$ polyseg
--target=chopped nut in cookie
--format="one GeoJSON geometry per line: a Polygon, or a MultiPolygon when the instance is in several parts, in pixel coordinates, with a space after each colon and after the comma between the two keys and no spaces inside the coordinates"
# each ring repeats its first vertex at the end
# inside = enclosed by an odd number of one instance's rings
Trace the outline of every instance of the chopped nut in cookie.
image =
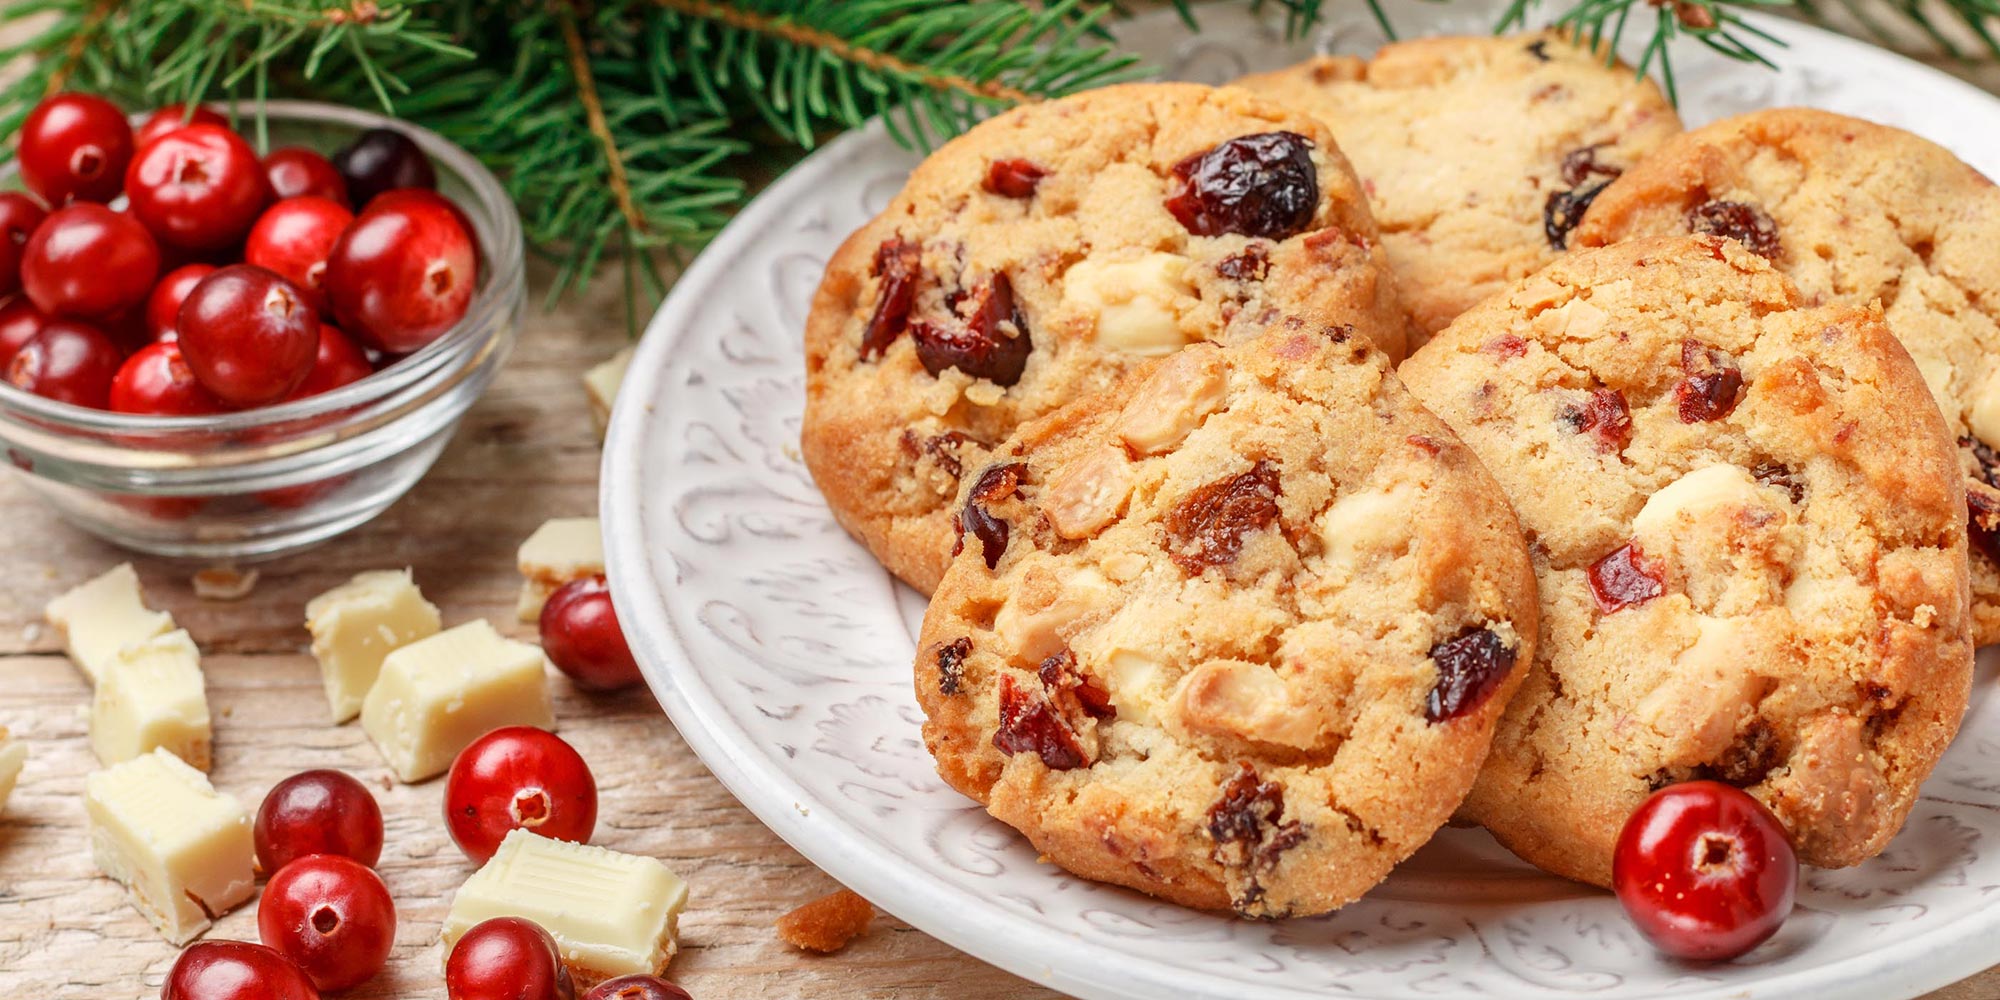
{"type": "Polygon", "coordinates": [[[1213,350],[1186,350],[1159,364],[1118,418],[1115,431],[1127,449],[1135,456],[1157,455],[1178,446],[1204,419],[1222,407],[1227,395],[1227,373],[1213,350]]]}
{"type": "Polygon", "coordinates": [[[1102,445],[1066,468],[1053,479],[1041,495],[1041,506],[1055,531],[1063,537],[1074,539],[1087,537],[1108,525],[1121,514],[1133,485],[1133,469],[1124,449],[1102,445]]]}

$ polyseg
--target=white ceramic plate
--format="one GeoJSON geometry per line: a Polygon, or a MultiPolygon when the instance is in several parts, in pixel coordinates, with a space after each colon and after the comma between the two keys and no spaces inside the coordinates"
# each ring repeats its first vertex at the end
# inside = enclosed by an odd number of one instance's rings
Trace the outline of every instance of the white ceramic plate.
{"type": "MultiPolygon", "coordinates": [[[[802,325],[824,262],[843,238],[888,203],[916,158],[891,143],[878,124],[835,141],[772,186],[694,263],[652,322],[620,396],[605,459],[603,509],[614,591],[650,683],[688,743],[743,803],[810,860],[896,916],[977,957],[1063,991],[1087,998],[1553,997],[1891,999],[1917,996],[2000,960],[2000,711],[1988,662],[1966,728],[1890,851],[1856,870],[1807,873],[1798,910],[1776,939],[1732,965],[1693,968],[1658,959],[1606,895],[1536,873],[1477,831],[1447,830],[1365,899],[1328,918],[1260,924],[1188,911],[1040,865],[1026,842],[940,782],[921,746],[910,670],[923,600],[895,582],[836,526],[797,455],[802,398],[802,325]]],[[[1679,52],[1683,110],[1691,124],[1758,107],[1806,103],[1901,125],[1949,146],[1990,175],[2000,176],[2000,100],[1855,40],[1761,17],[1754,22],[1790,44],[1778,74],[1725,62],[1692,45],[1679,52]]],[[[1178,77],[1217,82],[1305,54],[1233,7],[1209,13],[1199,38],[1162,16],[1126,27],[1124,40],[1178,77]]],[[[1404,0],[1391,8],[1405,34],[1484,31],[1493,21],[1475,2],[1433,5],[1404,0]]],[[[1356,2],[1314,40],[1324,50],[1369,52],[1383,40],[1356,2]]]]}

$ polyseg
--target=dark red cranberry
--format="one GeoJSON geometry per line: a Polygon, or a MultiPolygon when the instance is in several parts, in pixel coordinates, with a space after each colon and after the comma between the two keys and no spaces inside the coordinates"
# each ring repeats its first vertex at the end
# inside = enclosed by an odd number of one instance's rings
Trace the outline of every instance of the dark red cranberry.
{"type": "Polygon", "coordinates": [[[149,233],[130,217],[97,204],[79,203],[56,210],[36,229],[25,247],[20,271],[24,290],[37,307],[51,315],[104,320],[143,302],[159,271],[160,251],[149,233]]]}
{"type": "Polygon", "coordinates": [[[1599,452],[1614,453],[1622,450],[1630,441],[1632,424],[1629,406],[1621,391],[1600,387],[1591,391],[1583,405],[1564,405],[1558,412],[1558,417],[1570,432],[1589,436],[1599,452]]]}
{"type": "Polygon", "coordinates": [[[994,746],[1008,756],[1020,753],[1034,753],[1048,769],[1060,771],[1076,769],[1087,765],[1086,757],[1077,733],[1043,694],[1016,682],[1013,674],[1002,674],[999,686],[998,724],[992,740],[994,746]]]}
{"type": "Polygon", "coordinates": [[[238,407],[255,407],[282,400],[299,386],[311,372],[319,349],[318,323],[299,290],[271,271],[250,265],[230,265],[206,277],[189,294],[177,319],[178,341],[193,372],[205,387],[226,403],[238,407]]]}
{"type": "Polygon", "coordinates": [[[120,350],[103,332],[79,322],[58,318],[50,321],[11,358],[6,370],[6,380],[17,388],[58,401],[96,409],[107,408],[113,380],[124,359],[120,350]]]}
{"type": "Polygon", "coordinates": [[[282,200],[297,197],[312,196],[325,198],[348,208],[352,208],[345,180],[329,160],[315,151],[299,147],[284,147],[272,151],[263,158],[263,168],[274,198],[282,200]]]}
{"type": "Polygon", "coordinates": [[[47,211],[31,197],[19,192],[0,192],[0,296],[11,295],[21,289],[21,267],[26,245],[33,232],[47,217],[47,211]]]}
{"type": "Polygon", "coordinates": [[[319,340],[315,363],[310,374],[288,398],[287,402],[319,395],[361,380],[375,372],[363,350],[332,324],[322,322],[319,326],[319,340]]]}
{"type": "Polygon", "coordinates": [[[354,204],[365,208],[374,197],[391,190],[406,188],[434,189],[436,185],[435,171],[429,159],[412,139],[395,130],[378,128],[362,133],[351,145],[335,154],[332,162],[345,181],[347,190],[354,204]]]}
{"type": "Polygon", "coordinates": [[[1711,200],[1689,210],[1686,219],[1689,230],[1695,234],[1715,235],[1737,240],[1754,253],[1772,260],[1777,259],[1782,249],[1775,221],[1762,208],[1742,202],[1711,200]]]}
{"type": "Polygon", "coordinates": [[[452,948],[447,961],[445,979],[449,1000],[575,1000],[574,985],[551,936],[535,923],[518,917],[497,917],[478,924],[466,931],[452,948]]]}
{"type": "Polygon", "coordinates": [[[1469,628],[1431,647],[1429,654],[1438,671],[1438,679],[1426,699],[1425,718],[1433,724],[1468,714],[1486,702],[1512,669],[1516,660],[1516,651],[1507,647],[1497,634],[1487,628],[1469,628]]]}
{"type": "Polygon", "coordinates": [[[388,353],[405,354],[420,350],[450,330],[466,313],[475,290],[477,265],[473,241],[451,206],[440,199],[402,198],[365,211],[336,243],[328,258],[323,288],[339,325],[366,345],[388,353]]]}
{"type": "Polygon", "coordinates": [[[863,361],[879,358],[906,329],[915,298],[916,284],[921,275],[922,246],[897,236],[885,241],[878,247],[871,266],[870,274],[880,280],[876,306],[863,332],[859,355],[863,361]]]}
{"type": "Polygon", "coordinates": [[[354,215],[335,201],[316,196],[305,196],[279,201],[266,210],[251,229],[244,247],[245,262],[273,271],[299,288],[315,311],[324,318],[328,313],[323,288],[326,261],[333,247],[354,219],[354,215]]]}
{"type": "Polygon", "coordinates": [[[190,116],[184,104],[176,103],[158,108],[147,117],[136,132],[134,149],[142,149],[152,141],[189,124],[204,124],[227,128],[230,122],[223,115],[203,106],[196,106],[190,116]]]}
{"type": "Polygon", "coordinates": [[[965,534],[971,534],[981,545],[982,556],[989,569],[995,568],[1005,552],[1009,536],[1009,523],[992,513],[990,507],[1014,495],[1026,477],[1026,465],[1017,463],[990,466],[982,471],[969,494],[959,518],[958,537],[953,550],[954,557],[963,549],[965,534]]]}
{"type": "Polygon", "coordinates": [[[553,840],[587,843],[595,827],[599,797],[593,774],[580,754],[559,736],[531,726],[511,726],[493,730],[464,748],[452,762],[444,795],[444,816],[451,838],[472,861],[483,864],[491,858],[507,834],[518,828],[553,840]]]}
{"type": "Polygon", "coordinates": [[[1028,325],[1016,302],[1006,273],[997,273],[967,294],[954,297],[952,318],[911,324],[910,332],[919,361],[933,376],[952,368],[1002,386],[1012,386],[1020,379],[1033,348],[1028,325]]]}
{"type": "Polygon", "coordinates": [[[1198,576],[1209,566],[1227,566],[1235,561],[1248,534],[1270,526],[1281,515],[1277,500],[1283,491],[1276,464],[1268,460],[1260,460],[1247,472],[1199,486],[1167,512],[1163,521],[1168,557],[1189,576],[1198,576]]]}
{"type": "Polygon", "coordinates": [[[1664,592],[1663,580],[1658,571],[1647,563],[1643,554],[1628,542],[1591,564],[1586,573],[1597,607],[1604,613],[1612,613],[1656,598],[1664,592]]]}
{"type": "Polygon", "coordinates": [[[339,855],[371,867],[379,860],[384,840],[384,823],[378,803],[363,784],[344,772],[323,769],[300,772],[282,780],[266,794],[257,812],[254,828],[254,844],[260,869],[273,874],[297,859],[311,855],[339,855]]]}
{"type": "Polygon", "coordinates": [[[15,354],[47,324],[49,318],[24,297],[15,297],[0,305],[0,371],[4,371],[15,354]]]}
{"type": "Polygon", "coordinates": [[[992,160],[982,185],[987,192],[1009,198],[1024,199],[1033,197],[1040,182],[1047,173],[1044,169],[1031,161],[1023,159],[992,160]]]}
{"type": "Polygon", "coordinates": [[[1317,175],[1310,154],[1312,142],[1295,132],[1280,131],[1237,137],[1181,161],[1173,166],[1166,207],[1190,233],[1204,237],[1231,233],[1282,240],[1307,228],[1316,214],[1319,198],[1317,175]]]}
{"type": "Polygon", "coordinates": [[[169,971],[161,993],[162,1000],[320,1000],[320,995],[304,972],[278,951],[263,945],[231,941],[206,940],[194,943],[181,953],[169,971]]]}
{"type": "Polygon", "coordinates": [[[164,243],[191,251],[215,250],[233,246],[245,236],[270,196],[261,165],[248,143],[226,127],[197,123],[169,132],[142,149],[127,171],[126,186],[132,214],[164,243]]]}
{"type": "Polygon", "coordinates": [[[601,574],[573,580],[556,591],[546,602],[539,620],[542,646],[549,659],[581,688],[610,691],[635,686],[643,681],[637,662],[621,629],[605,577],[601,574]]]}
{"type": "Polygon", "coordinates": [[[1549,194],[1544,205],[1544,234],[1549,247],[1559,250],[1566,249],[1569,235],[1581,222],[1590,206],[1610,182],[1601,181],[1593,183],[1585,183],[1571,189],[1554,191],[1549,194]]]}
{"type": "Polygon", "coordinates": [[[1654,793],[1627,821],[1618,840],[1613,859],[1613,882],[1618,898],[1638,930],[1663,953],[1689,961],[1724,961],[1744,954],[1776,934],[1793,908],[1798,879],[1798,861],[1781,823],[1765,806],[1743,791],[1720,782],[1694,781],[1669,786],[1654,793]]]}
{"type": "Polygon", "coordinates": [[[1685,423],[1695,423],[1715,420],[1727,416],[1737,405],[1744,382],[1741,371],[1733,357],[1698,340],[1686,339],[1682,346],[1682,366],[1687,375],[1674,385],[1679,420],[1685,423]]]}
{"type": "Polygon", "coordinates": [[[180,308],[194,287],[217,270],[215,266],[203,263],[194,263],[181,266],[167,273],[152,290],[145,305],[145,328],[147,337],[157,343],[177,339],[177,325],[180,308]]]}
{"type": "Polygon", "coordinates": [[[61,206],[73,201],[108,202],[118,195],[134,150],[134,136],[125,115],[117,107],[99,97],[80,94],[57,94],[42,101],[27,115],[18,132],[18,159],[24,184],[48,205],[61,206]]]}
{"type": "Polygon", "coordinates": [[[594,987],[585,995],[584,1000],[694,1000],[685,989],[669,981],[651,975],[629,975],[606,980],[594,987]]]}
{"type": "Polygon", "coordinates": [[[187,365],[177,343],[162,342],[149,345],[130,356],[114,376],[107,405],[113,412],[160,416],[205,416],[225,412],[227,407],[200,385],[187,365]]]}

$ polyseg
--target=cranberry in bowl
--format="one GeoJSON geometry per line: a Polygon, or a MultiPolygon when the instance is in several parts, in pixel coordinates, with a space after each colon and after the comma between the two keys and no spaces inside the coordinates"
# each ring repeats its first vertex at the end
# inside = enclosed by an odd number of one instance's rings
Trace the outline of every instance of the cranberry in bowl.
{"type": "MultiPolygon", "coordinates": [[[[247,248],[207,266],[177,269],[164,252],[151,283],[172,285],[115,314],[81,317],[46,314],[22,295],[0,296],[0,313],[11,317],[1,356],[50,325],[79,323],[96,329],[124,358],[110,385],[87,392],[35,392],[46,378],[11,378],[12,358],[0,357],[0,449],[28,484],[73,523],[116,544],[151,554],[210,561],[259,559],[307,548],[370,520],[415,485],[442,452],[464,414],[496,377],[517,336],[524,303],[523,242],[518,215],[498,180],[467,153],[423,128],[353,108],[274,100],[266,105],[270,140],[255,153],[340,162],[342,152],[387,129],[407,139],[432,167],[434,195],[455,211],[424,211],[422,199],[382,196],[372,232],[404,233],[417,263],[342,247],[338,236],[351,229],[344,206],[290,205],[260,230],[254,223],[286,201],[257,164],[220,163],[211,171],[175,169],[177,147],[154,136],[136,154],[154,168],[128,172],[126,184],[181,185],[154,193],[163,232],[151,234],[161,248],[173,246],[169,212],[219,198],[248,236],[247,248]],[[451,287],[454,301],[372,302],[343,325],[322,281],[330,260],[348,283],[378,289],[410,269],[430,277],[427,288],[451,287]],[[217,172],[247,172],[239,190],[222,185],[217,172]]],[[[101,364],[58,372],[71,381],[102,380],[101,364]]],[[[0,174],[0,190],[24,187],[11,166],[0,174]]],[[[190,158],[229,143],[185,143],[190,158]]],[[[126,108],[136,128],[154,109],[126,108]]],[[[354,219],[369,218],[369,203],[356,202],[354,219]]]]}

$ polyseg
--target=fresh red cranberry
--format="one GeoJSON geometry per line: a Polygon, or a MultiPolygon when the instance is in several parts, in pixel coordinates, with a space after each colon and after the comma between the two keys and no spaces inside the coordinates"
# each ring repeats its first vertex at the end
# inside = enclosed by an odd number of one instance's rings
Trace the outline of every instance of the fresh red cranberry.
{"type": "Polygon", "coordinates": [[[355,216],[337,202],[317,196],[302,196],[277,202],[264,212],[252,228],[245,243],[244,256],[246,262],[275,272],[300,289],[316,312],[323,316],[327,313],[323,290],[323,280],[328,255],[355,216]]]}
{"type": "Polygon", "coordinates": [[[100,497],[150,519],[162,521],[184,521],[199,513],[207,504],[208,498],[196,496],[176,496],[102,493],[100,497]]]}
{"type": "Polygon", "coordinates": [[[319,329],[319,342],[315,365],[305,381],[287,398],[288,402],[322,394],[363,379],[375,372],[365,352],[341,331],[329,323],[321,323],[319,329]]]}
{"type": "Polygon", "coordinates": [[[445,822],[453,839],[468,857],[481,864],[490,859],[507,833],[519,827],[550,839],[586,843],[594,830],[597,810],[597,788],[589,767],[572,746],[550,732],[532,727],[514,726],[490,731],[459,753],[450,770],[444,797],[445,822]]]}
{"type": "Polygon", "coordinates": [[[142,123],[135,135],[135,149],[142,149],[154,140],[190,124],[206,124],[225,128],[229,126],[228,120],[222,115],[206,107],[196,106],[190,116],[184,104],[174,103],[156,109],[142,123]]]}
{"type": "Polygon", "coordinates": [[[329,160],[315,151],[299,147],[283,147],[264,156],[263,165],[268,183],[275,198],[280,199],[308,196],[322,197],[352,209],[345,180],[329,160]]]}
{"type": "Polygon", "coordinates": [[[5,372],[6,381],[23,390],[58,401],[103,410],[108,404],[113,380],[124,358],[114,343],[99,330],[74,320],[52,319],[12,357],[5,372]]]}
{"type": "Polygon", "coordinates": [[[1613,883],[1620,902],[1640,932],[1660,950],[1677,958],[1696,961],[1722,961],[1742,955],[1774,935],[1792,910],[1798,882],[1798,862],[1782,826],[1767,808],[1742,790],[1716,781],[1694,781],[1668,786],[1655,793],[1626,821],[1614,854],[1613,883]]]}
{"type": "Polygon", "coordinates": [[[21,289],[21,267],[26,245],[33,232],[47,217],[47,211],[31,197],[19,192],[0,192],[0,296],[11,295],[21,289]]]}
{"type": "Polygon", "coordinates": [[[372,867],[379,859],[384,839],[383,818],[376,800],[360,781],[340,771],[320,769],[301,772],[282,780],[269,791],[259,807],[254,826],[254,844],[260,868],[267,873],[276,872],[298,858],[314,854],[339,855],[372,867]]]}
{"type": "Polygon", "coordinates": [[[328,259],[324,287],[339,326],[371,347],[393,354],[412,353],[445,334],[466,312],[474,291],[477,267],[472,239],[444,199],[403,198],[364,212],[338,241],[328,259]]]}
{"type": "Polygon", "coordinates": [[[554,939],[541,926],[519,917],[498,917],[481,922],[464,932],[447,958],[445,981],[449,1000],[575,1000],[575,990],[568,971],[561,961],[554,939]]]}
{"type": "Polygon", "coordinates": [[[340,855],[315,854],[290,862],[269,879],[261,895],[257,915],[260,939],[297,964],[319,990],[333,992],[347,989],[371,979],[382,969],[393,947],[397,920],[393,899],[380,877],[370,867],[340,855]]]}
{"type": "Polygon", "coordinates": [[[169,132],[143,148],[126,171],[126,188],[132,214],[166,244],[195,251],[224,249],[238,243],[251,227],[269,197],[263,168],[250,144],[228,128],[207,124],[194,124],[169,132]]]}
{"type": "Polygon", "coordinates": [[[250,265],[230,265],[206,277],[189,294],[177,318],[178,341],[198,380],[221,400],[236,407],[255,407],[282,400],[309,376],[318,351],[318,322],[297,288],[270,271],[250,265]]]}
{"type": "Polygon", "coordinates": [[[283,510],[301,509],[329,494],[349,480],[349,476],[344,475],[297,485],[260,491],[254,494],[258,501],[270,507],[283,510]]]}
{"type": "Polygon", "coordinates": [[[604,981],[595,986],[585,995],[584,1000],[694,1000],[689,992],[672,982],[651,975],[627,975],[604,981]]]}
{"type": "Polygon", "coordinates": [[[278,951],[262,945],[235,941],[206,940],[191,945],[181,953],[169,971],[161,994],[162,1000],[320,1000],[320,995],[304,972],[278,951]]]}
{"type": "Polygon", "coordinates": [[[169,272],[154,287],[147,300],[145,310],[146,335],[156,343],[178,339],[177,326],[180,308],[193,288],[218,269],[213,265],[202,263],[185,264],[169,272]]]}
{"type": "Polygon", "coordinates": [[[600,574],[574,580],[557,590],[547,601],[540,616],[540,632],[543,649],[552,662],[580,687],[595,690],[615,690],[639,684],[642,678],[632,652],[621,629],[605,577],[600,574]]]}
{"type": "Polygon", "coordinates": [[[227,408],[196,380],[187,365],[177,343],[163,342],[147,346],[129,357],[115,375],[110,390],[108,406],[113,412],[161,416],[204,416],[225,412],[227,408]]]}
{"type": "Polygon", "coordinates": [[[131,217],[96,204],[79,203],[56,210],[36,229],[24,248],[20,274],[25,293],[46,314],[91,319],[105,319],[142,303],[159,272],[160,252],[150,233],[131,217]]]}
{"type": "Polygon", "coordinates": [[[1232,233],[1282,240],[1307,228],[1317,212],[1319,197],[1317,175],[1310,153],[1313,144],[1306,137],[1286,130],[1237,137],[1173,165],[1166,208],[1192,234],[1204,237],[1232,233]]]}
{"type": "Polygon", "coordinates": [[[376,196],[391,190],[405,188],[435,189],[436,183],[435,171],[429,159],[412,139],[400,132],[390,129],[376,128],[363,133],[352,144],[333,156],[333,164],[345,180],[347,189],[355,205],[365,207],[376,196]]]}
{"type": "Polygon", "coordinates": [[[4,371],[14,355],[46,325],[50,319],[24,297],[17,297],[0,304],[0,371],[4,371]]]}
{"type": "Polygon", "coordinates": [[[79,94],[58,94],[41,101],[24,120],[18,134],[18,157],[23,183],[47,204],[59,206],[73,201],[108,202],[117,196],[134,149],[134,136],[124,113],[103,98],[79,94]]]}

